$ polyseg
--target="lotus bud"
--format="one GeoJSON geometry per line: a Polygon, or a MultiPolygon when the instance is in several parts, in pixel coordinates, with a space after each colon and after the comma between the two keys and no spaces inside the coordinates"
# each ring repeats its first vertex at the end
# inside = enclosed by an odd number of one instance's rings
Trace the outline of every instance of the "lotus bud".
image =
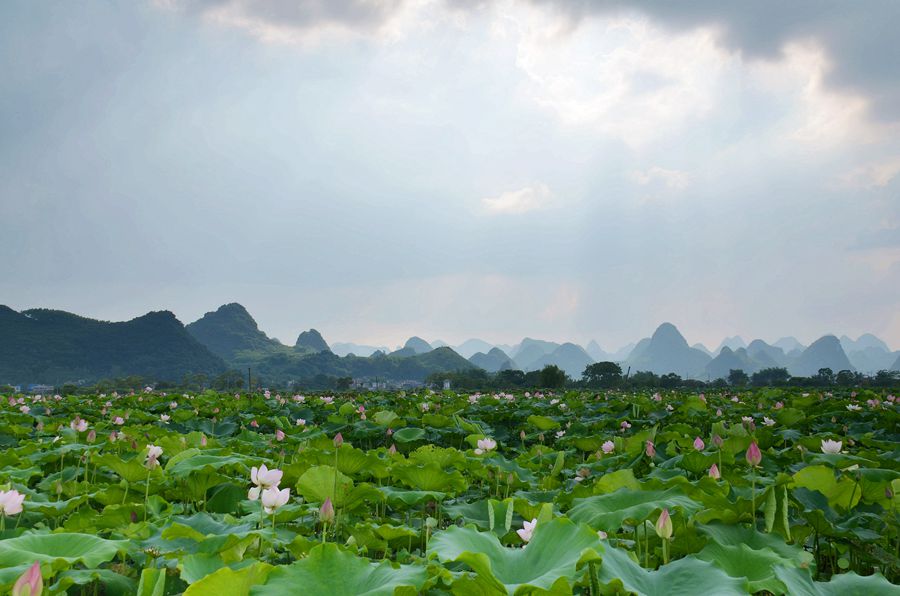
{"type": "Polygon", "coordinates": [[[698,436],[694,439],[693,444],[694,450],[701,451],[705,448],[705,444],[703,440],[698,436]]]}
{"type": "Polygon", "coordinates": [[[283,441],[285,437],[285,433],[280,429],[277,429],[275,433],[275,437],[277,441],[283,441]]]}
{"type": "Polygon", "coordinates": [[[713,463],[709,470],[709,476],[715,480],[719,480],[721,477],[721,475],[716,463],[713,463]]]}
{"type": "Polygon", "coordinates": [[[335,511],[332,503],[330,498],[327,496],[319,511],[319,518],[321,522],[326,523],[333,523],[335,516],[335,511]]]}
{"type": "Polygon", "coordinates": [[[397,452],[397,450],[395,444],[392,444],[389,449],[388,452],[392,455],[396,454],[397,452]]]}
{"type": "Polygon", "coordinates": [[[713,434],[711,441],[717,448],[721,448],[723,446],[724,442],[723,438],[717,434],[713,434]]]}
{"type": "Polygon", "coordinates": [[[647,457],[651,458],[655,457],[656,454],[654,442],[649,440],[646,442],[645,451],[647,457]]]}
{"type": "Polygon", "coordinates": [[[524,441],[526,437],[526,434],[524,430],[521,430],[519,434],[521,442],[522,441],[524,441]]]}
{"type": "Polygon", "coordinates": [[[673,525],[669,514],[668,509],[663,509],[655,525],[655,531],[659,537],[666,540],[672,537],[673,531],[673,525]]]}
{"type": "Polygon", "coordinates": [[[86,439],[88,443],[92,443],[95,442],[97,435],[96,436],[96,431],[93,429],[88,432],[86,439]]]}
{"type": "Polygon", "coordinates": [[[344,440],[341,433],[339,431],[334,437],[333,442],[335,447],[338,448],[343,444],[344,440]]]}
{"type": "Polygon", "coordinates": [[[202,447],[206,447],[208,443],[207,437],[203,434],[200,439],[200,444],[202,447]]]}
{"type": "Polygon", "coordinates": [[[754,467],[759,465],[762,459],[762,455],[756,442],[752,442],[748,448],[746,452],[746,459],[749,464],[754,467]]]}
{"type": "Polygon", "coordinates": [[[40,596],[43,590],[43,581],[39,562],[35,561],[35,563],[18,578],[13,587],[11,592],[12,596],[40,596]]]}

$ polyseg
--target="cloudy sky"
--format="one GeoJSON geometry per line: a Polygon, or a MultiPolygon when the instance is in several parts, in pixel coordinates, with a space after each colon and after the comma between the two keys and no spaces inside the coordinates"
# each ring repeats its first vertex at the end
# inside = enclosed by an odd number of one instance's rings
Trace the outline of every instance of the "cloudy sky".
{"type": "Polygon", "coordinates": [[[300,330],[316,326],[328,340],[396,344],[412,334],[455,342],[474,336],[501,343],[531,337],[585,341],[594,338],[607,350],[647,335],[662,321],[674,322],[690,340],[714,346],[727,334],[772,340],[789,333],[806,342],[826,333],[873,333],[900,347],[900,1],[744,2],[640,3],[551,0],[118,0],[38,2],[15,0],[0,3],[0,301],[15,308],[54,307],[109,320],[125,320],[151,310],[171,309],[186,323],[228,301],[242,302],[270,335],[292,343],[300,330]]]}

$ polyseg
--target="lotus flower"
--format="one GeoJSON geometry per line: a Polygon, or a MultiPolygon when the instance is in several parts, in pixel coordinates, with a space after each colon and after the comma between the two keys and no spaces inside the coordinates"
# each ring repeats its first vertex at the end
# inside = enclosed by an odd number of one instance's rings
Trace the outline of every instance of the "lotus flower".
{"type": "Polygon", "coordinates": [[[748,448],[746,452],[746,459],[749,464],[754,467],[759,465],[762,459],[762,455],[756,442],[752,442],[748,448]]]}
{"type": "Polygon", "coordinates": [[[655,446],[653,441],[648,440],[646,443],[645,450],[647,457],[651,458],[655,457],[656,452],[655,450],[655,446]]]}
{"type": "Polygon", "coordinates": [[[275,437],[277,441],[283,441],[285,437],[285,433],[280,429],[277,429],[275,433],[275,437]]]}
{"type": "Polygon", "coordinates": [[[523,528],[516,531],[519,537],[526,543],[530,542],[533,533],[537,523],[537,519],[536,518],[529,521],[523,521],[523,528]]]}
{"type": "Polygon", "coordinates": [[[673,533],[673,525],[669,514],[668,509],[663,509],[655,525],[655,530],[658,536],[663,539],[670,539],[673,533]]]}
{"type": "Polygon", "coordinates": [[[40,596],[43,589],[43,581],[39,562],[35,561],[35,563],[18,578],[13,587],[11,592],[12,596],[40,596]]]}
{"type": "Polygon", "coordinates": [[[123,425],[125,421],[124,420],[121,416],[116,416],[113,421],[114,424],[119,425],[123,425]]]}
{"type": "Polygon", "coordinates": [[[610,440],[607,440],[602,444],[601,448],[604,453],[608,454],[613,452],[615,448],[615,444],[610,440]]]}
{"type": "Polygon", "coordinates": [[[768,417],[769,416],[764,416],[763,419],[763,424],[766,426],[773,426],[777,423],[776,422],[775,420],[768,417]]]}
{"type": "Polygon", "coordinates": [[[694,449],[698,451],[702,451],[705,447],[705,444],[703,440],[698,436],[694,439],[693,445],[694,449]]]}
{"type": "Polygon", "coordinates": [[[334,507],[330,498],[326,497],[326,498],[319,510],[319,518],[321,522],[326,523],[332,523],[335,517],[335,512],[334,507]]]}
{"type": "Polygon", "coordinates": [[[478,456],[488,451],[494,450],[496,447],[496,441],[491,438],[487,437],[486,438],[477,440],[477,447],[474,451],[478,456]]]}
{"type": "Polygon", "coordinates": [[[290,489],[286,488],[279,490],[276,486],[265,489],[261,495],[261,500],[264,510],[268,514],[273,514],[275,510],[286,504],[290,497],[290,489]]]}
{"type": "Polygon", "coordinates": [[[277,488],[282,478],[283,474],[281,470],[275,469],[269,470],[264,463],[259,468],[255,467],[251,467],[251,482],[257,486],[250,489],[248,493],[248,499],[254,501],[258,499],[262,491],[271,488],[277,488]]]}
{"type": "Polygon", "coordinates": [[[296,425],[299,426],[305,426],[306,424],[306,420],[301,418],[298,418],[296,421],[296,425]]]}
{"type": "Polygon", "coordinates": [[[145,466],[150,469],[151,469],[159,465],[157,459],[161,456],[163,452],[163,448],[158,446],[152,445],[147,446],[148,451],[147,458],[145,462],[145,466]]]}
{"type": "Polygon", "coordinates": [[[836,441],[828,439],[829,440],[821,440],[821,451],[826,454],[839,454],[842,448],[842,441],[836,441]]]}
{"type": "Polygon", "coordinates": [[[22,505],[24,501],[25,496],[14,489],[7,491],[0,491],[0,515],[7,516],[15,515],[21,512],[23,509],[22,505]]]}
{"type": "Polygon", "coordinates": [[[88,428],[88,423],[83,419],[76,417],[70,424],[70,428],[79,432],[85,432],[88,428]]]}
{"type": "Polygon", "coordinates": [[[709,476],[714,479],[717,480],[721,478],[721,475],[716,463],[713,463],[709,470],[709,476]]]}

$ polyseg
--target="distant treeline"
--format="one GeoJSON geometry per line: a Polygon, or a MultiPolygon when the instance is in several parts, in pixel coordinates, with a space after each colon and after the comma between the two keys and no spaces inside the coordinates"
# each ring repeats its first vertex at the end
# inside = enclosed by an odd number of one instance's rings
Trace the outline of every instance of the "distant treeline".
{"type": "MultiPolygon", "coordinates": [[[[537,371],[505,370],[490,374],[481,368],[435,373],[427,377],[425,386],[441,389],[448,381],[452,390],[481,391],[564,389],[680,389],[774,387],[784,386],[817,388],[838,387],[858,387],[891,389],[900,387],[900,372],[883,370],[871,376],[848,370],[835,372],[825,367],[812,377],[791,376],[785,368],[767,368],[749,375],[740,370],[731,370],[728,377],[708,381],[685,379],[674,373],[660,375],[645,371],[626,374],[618,363],[601,362],[588,365],[579,379],[573,379],[556,365],[549,365],[537,371]]],[[[218,375],[187,374],[178,382],[160,382],[140,376],[131,376],[109,379],[88,385],[65,384],[54,389],[63,395],[139,391],[149,386],[159,391],[197,391],[208,389],[223,391],[256,391],[264,389],[290,391],[294,390],[329,391],[368,390],[374,382],[377,389],[384,386],[374,379],[358,386],[350,376],[339,377],[320,374],[287,384],[270,382],[265,378],[251,373],[230,370],[218,375]]],[[[14,388],[0,386],[0,394],[11,394],[14,388]]]]}

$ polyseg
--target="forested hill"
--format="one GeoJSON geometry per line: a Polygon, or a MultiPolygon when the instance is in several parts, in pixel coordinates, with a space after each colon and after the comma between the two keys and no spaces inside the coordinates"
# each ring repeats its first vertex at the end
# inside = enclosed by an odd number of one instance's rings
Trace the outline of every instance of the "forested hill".
{"type": "Polygon", "coordinates": [[[180,380],[186,373],[217,375],[226,369],[226,363],[190,335],[174,314],[168,311],[155,311],[126,322],[104,322],[57,310],[35,309],[18,312],[0,304],[0,383],[35,383],[58,384],[69,381],[87,380],[135,375],[154,380],[180,380]]]}

